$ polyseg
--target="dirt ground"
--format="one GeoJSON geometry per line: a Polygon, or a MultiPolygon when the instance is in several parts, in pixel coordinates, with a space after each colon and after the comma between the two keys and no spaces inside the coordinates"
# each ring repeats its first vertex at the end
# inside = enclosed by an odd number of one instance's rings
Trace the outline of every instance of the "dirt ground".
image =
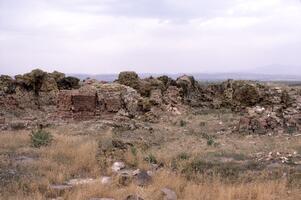
{"type": "Polygon", "coordinates": [[[251,135],[235,132],[235,126],[239,119],[239,115],[227,110],[200,110],[186,114],[162,116],[158,123],[143,122],[136,120],[115,121],[107,120],[73,121],[49,126],[45,130],[53,136],[52,142],[39,148],[32,147],[31,130],[0,131],[0,199],[6,200],[15,199],[69,199],[76,200],[98,198],[112,198],[116,200],[125,200],[130,195],[136,195],[145,200],[169,199],[162,194],[161,188],[168,188],[175,192],[177,199],[190,200],[254,200],[289,199],[294,200],[301,199],[301,133],[289,134],[272,133],[264,135],[251,135]],[[146,185],[140,186],[133,181],[121,181],[121,177],[110,168],[115,161],[121,161],[125,163],[125,168],[131,170],[138,169],[148,171],[152,180],[146,185]],[[108,185],[95,180],[88,184],[80,184],[62,189],[53,186],[65,185],[71,179],[82,179],[99,180],[104,177],[108,177],[112,180],[108,185]]]}

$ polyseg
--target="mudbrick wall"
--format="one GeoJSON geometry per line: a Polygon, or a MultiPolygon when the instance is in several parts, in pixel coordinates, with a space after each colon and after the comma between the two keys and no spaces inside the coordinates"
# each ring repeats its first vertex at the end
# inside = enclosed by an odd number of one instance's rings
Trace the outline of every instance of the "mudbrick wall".
{"type": "Polygon", "coordinates": [[[80,91],[76,90],[63,90],[59,92],[57,104],[58,115],[63,118],[67,118],[84,119],[94,117],[96,113],[97,107],[97,95],[95,92],[81,93],[80,91]]]}

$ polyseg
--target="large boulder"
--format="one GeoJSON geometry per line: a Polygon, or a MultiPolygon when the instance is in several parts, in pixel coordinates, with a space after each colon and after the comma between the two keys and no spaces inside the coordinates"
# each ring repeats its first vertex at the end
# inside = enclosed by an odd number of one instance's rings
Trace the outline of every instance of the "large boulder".
{"type": "Polygon", "coordinates": [[[189,95],[190,92],[194,91],[197,86],[197,82],[195,80],[193,76],[190,76],[184,75],[180,77],[176,80],[177,85],[181,87],[184,95],[189,95]]]}
{"type": "Polygon", "coordinates": [[[35,69],[30,72],[23,75],[16,75],[15,77],[15,81],[18,86],[27,90],[28,91],[33,91],[37,96],[41,92],[46,92],[62,90],[67,89],[74,89],[79,88],[79,79],[74,77],[67,77],[62,73],[55,71],[51,73],[48,73],[43,71],[39,69],[35,69]]]}
{"type": "Polygon", "coordinates": [[[180,94],[180,89],[178,87],[174,86],[169,86],[166,90],[163,95],[163,99],[166,104],[180,104],[182,102],[182,98],[180,94]]]}
{"type": "Polygon", "coordinates": [[[0,92],[1,92],[5,93],[10,94],[14,93],[16,88],[16,84],[14,80],[15,79],[13,79],[9,76],[5,75],[1,75],[0,78],[0,92]]]}
{"type": "Polygon", "coordinates": [[[157,105],[157,106],[161,105],[163,101],[162,94],[162,90],[158,89],[153,89],[155,90],[151,90],[150,98],[149,99],[151,104],[153,105],[157,105]]]}
{"type": "Polygon", "coordinates": [[[52,71],[54,72],[47,74],[50,76],[55,79],[56,82],[58,82],[64,78],[65,78],[65,74],[57,71],[52,71]]]}
{"type": "Polygon", "coordinates": [[[97,87],[97,92],[99,105],[101,106],[101,110],[110,112],[117,113],[119,110],[124,109],[131,115],[135,115],[137,113],[138,109],[138,102],[141,97],[140,96],[137,92],[137,91],[130,87],[116,83],[111,83],[113,84],[99,84],[97,87]]]}
{"type": "Polygon", "coordinates": [[[33,70],[29,73],[27,73],[23,75],[16,75],[15,78],[16,82],[20,85],[28,90],[30,90],[34,91],[34,92],[37,96],[43,84],[44,79],[47,75],[47,73],[39,69],[34,69],[36,70],[33,70]]]}
{"type": "Polygon", "coordinates": [[[70,76],[69,76],[58,80],[57,84],[59,89],[61,90],[65,90],[78,89],[80,87],[79,84],[80,80],[78,78],[70,76]]]}
{"type": "Polygon", "coordinates": [[[151,77],[143,79],[140,79],[137,73],[133,72],[121,72],[118,77],[118,78],[117,82],[123,85],[125,85],[134,88],[141,96],[146,97],[150,97],[152,89],[153,90],[159,89],[162,90],[164,89],[164,84],[161,80],[151,77]]]}
{"type": "Polygon", "coordinates": [[[164,86],[164,90],[165,90],[170,86],[175,86],[177,85],[176,81],[169,77],[165,75],[158,77],[157,79],[161,81],[162,82],[164,86]]]}
{"type": "Polygon", "coordinates": [[[42,84],[40,88],[39,92],[43,92],[58,91],[58,88],[57,83],[55,79],[55,78],[52,77],[47,75],[47,76],[44,77],[42,84]]]}
{"type": "Polygon", "coordinates": [[[263,95],[260,89],[261,89],[262,85],[254,83],[245,82],[241,81],[237,81],[233,83],[233,94],[232,96],[234,101],[239,102],[241,105],[246,106],[253,106],[259,103],[263,100],[263,95]]]}
{"type": "Polygon", "coordinates": [[[269,104],[267,100],[272,98],[269,96],[270,92],[269,88],[263,84],[253,81],[242,81],[228,80],[221,83],[215,84],[208,86],[209,90],[210,90],[213,101],[220,101],[220,107],[226,107],[231,108],[235,110],[239,110],[246,107],[252,107],[258,105],[265,105],[269,104]]]}
{"type": "Polygon", "coordinates": [[[132,71],[123,71],[125,72],[120,72],[118,78],[117,82],[124,85],[131,87],[137,90],[138,88],[139,90],[139,77],[137,73],[132,71]]]}
{"type": "Polygon", "coordinates": [[[206,94],[206,92],[202,86],[195,80],[193,76],[191,76],[183,75],[176,80],[177,86],[179,89],[180,87],[180,93],[182,97],[184,104],[186,104],[193,107],[203,107],[208,100],[208,98],[206,94]]]}

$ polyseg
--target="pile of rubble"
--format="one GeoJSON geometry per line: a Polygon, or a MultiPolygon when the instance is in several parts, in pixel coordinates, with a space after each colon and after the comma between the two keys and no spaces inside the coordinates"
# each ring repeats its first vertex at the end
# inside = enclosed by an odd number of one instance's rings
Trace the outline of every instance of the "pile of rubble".
{"type": "Polygon", "coordinates": [[[80,89],[67,91],[64,90],[60,91],[58,98],[58,112],[60,116],[76,118],[82,116],[82,118],[86,118],[88,116],[100,116],[108,114],[115,114],[119,116],[127,117],[131,118],[139,116],[146,113],[155,113],[159,110],[163,111],[176,110],[175,106],[181,106],[183,99],[181,93],[181,88],[177,87],[176,82],[167,77],[140,79],[136,73],[132,72],[122,72],[114,83],[104,83],[96,81],[91,81],[85,82],[83,86],[80,89]]]}
{"type": "Polygon", "coordinates": [[[14,79],[8,76],[0,76],[0,106],[3,108],[0,116],[5,114],[4,111],[15,111],[18,109],[28,109],[39,110],[43,107],[52,106],[56,107],[56,114],[62,118],[87,119],[112,115],[118,119],[127,118],[136,118],[150,121],[154,121],[164,114],[170,113],[177,115],[187,112],[195,108],[207,108],[214,109],[227,108],[242,114],[241,120],[238,125],[238,131],[248,133],[265,134],[271,132],[277,132],[282,131],[293,132],[300,130],[301,122],[301,91],[293,88],[283,88],[268,86],[269,85],[251,81],[238,81],[230,80],[220,83],[206,85],[198,82],[191,76],[183,75],[175,80],[166,76],[161,76],[156,78],[152,77],[142,79],[134,72],[121,72],[117,80],[112,83],[107,83],[94,80],[90,80],[80,83],[78,78],[71,77],[67,77],[63,74],[58,72],[48,73],[38,69],[23,75],[17,75],[14,79]]]}
{"type": "Polygon", "coordinates": [[[132,88],[117,83],[107,84],[96,83],[84,86],[77,90],[63,90],[59,92],[57,104],[58,112],[59,116],[70,118],[75,118],[79,119],[91,118],[105,114],[111,113],[116,114],[116,113],[123,114],[127,116],[135,116],[138,110],[138,102],[140,98],[140,95],[138,95],[137,91],[132,88]]]}
{"type": "Polygon", "coordinates": [[[16,75],[14,79],[10,76],[2,75],[0,77],[0,104],[2,111],[7,110],[7,111],[19,109],[39,109],[41,106],[56,105],[57,97],[59,90],[66,89],[72,89],[79,88],[79,79],[72,77],[67,77],[62,73],[54,71],[53,73],[48,73],[38,69],[22,75],[16,75]]]}
{"type": "Polygon", "coordinates": [[[296,151],[292,153],[284,152],[270,152],[266,154],[265,154],[262,152],[257,153],[255,156],[256,160],[259,161],[265,162],[269,161],[273,163],[278,163],[296,165],[300,165],[301,163],[301,155],[297,152],[296,151]]]}
{"type": "Polygon", "coordinates": [[[259,102],[256,106],[246,108],[244,113],[240,120],[238,127],[239,132],[247,133],[266,134],[283,133],[283,132],[291,134],[301,130],[301,100],[300,95],[297,91],[293,89],[281,91],[280,89],[276,88],[272,88],[271,91],[277,91],[277,93],[271,92],[267,94],[263,100],[259,102]]]}
{"type": "MultiPolygon", "coordinates": [[[[148,171],[137,169],[130,169],[126,168],[126,163],[119,161],[114,162],[111,168],[112,172],[112,176],[103,176],[99,178],[77,178],[69,180],[62,184],[54,184],[49,186],[54,196],[56,196],[64,194],[64,192],[71,190],[76,187],[88,185],[93,185],[106,186],[114,184],[115,180],[119,186],[127,186],[133,184],[141,188],[143,188],[151,184],[153,180],[153,176],[155,176],[156,172],[160,168],[154,168],[148,171]]],[[[177,195],[175,191],[167,187],[163,187],[160,191],[162,199],[172,200],[176,200],[178,199],[177,195]]],[[[142,200],[144,199],[136,194],[129,194],[131,195],[126,195],[124,200],[142,200]]],[[[115,200],[112,198],[102,198],[99,197],[95,198],[90,198],[90,200],[115,200]]],[[[56,199],[60,199],[58,196],[56,199]]]]}

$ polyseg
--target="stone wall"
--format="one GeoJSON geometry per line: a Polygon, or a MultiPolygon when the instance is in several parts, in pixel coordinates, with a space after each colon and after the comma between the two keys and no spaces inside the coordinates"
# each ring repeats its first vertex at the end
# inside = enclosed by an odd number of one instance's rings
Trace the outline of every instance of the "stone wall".
{"type": "Polygon", "coordinates": [[[97,108],[97,94],[93,92],[87,93],[83,93],[78,90],[61,90],[58,96],[57,107],[57,108],[59,116],[63,117],[64,118],[85,119],[93,118],[96,114],[97,108]]]}
{"type": "Polygon", "coordinates": [[[129,116],[135,116],[138,111],[138,103],[140,96],[134,89],[127,86],[116,83],[108,84],[95,83],[95,85],[88,85],[84,86],[78,90],[64,90],[60,91],[58,97],[57,108],[58,112],[61,117],[78,118],[84,119],[88,117],[111,113],[117,113],[122,110],[129,116]]]}

